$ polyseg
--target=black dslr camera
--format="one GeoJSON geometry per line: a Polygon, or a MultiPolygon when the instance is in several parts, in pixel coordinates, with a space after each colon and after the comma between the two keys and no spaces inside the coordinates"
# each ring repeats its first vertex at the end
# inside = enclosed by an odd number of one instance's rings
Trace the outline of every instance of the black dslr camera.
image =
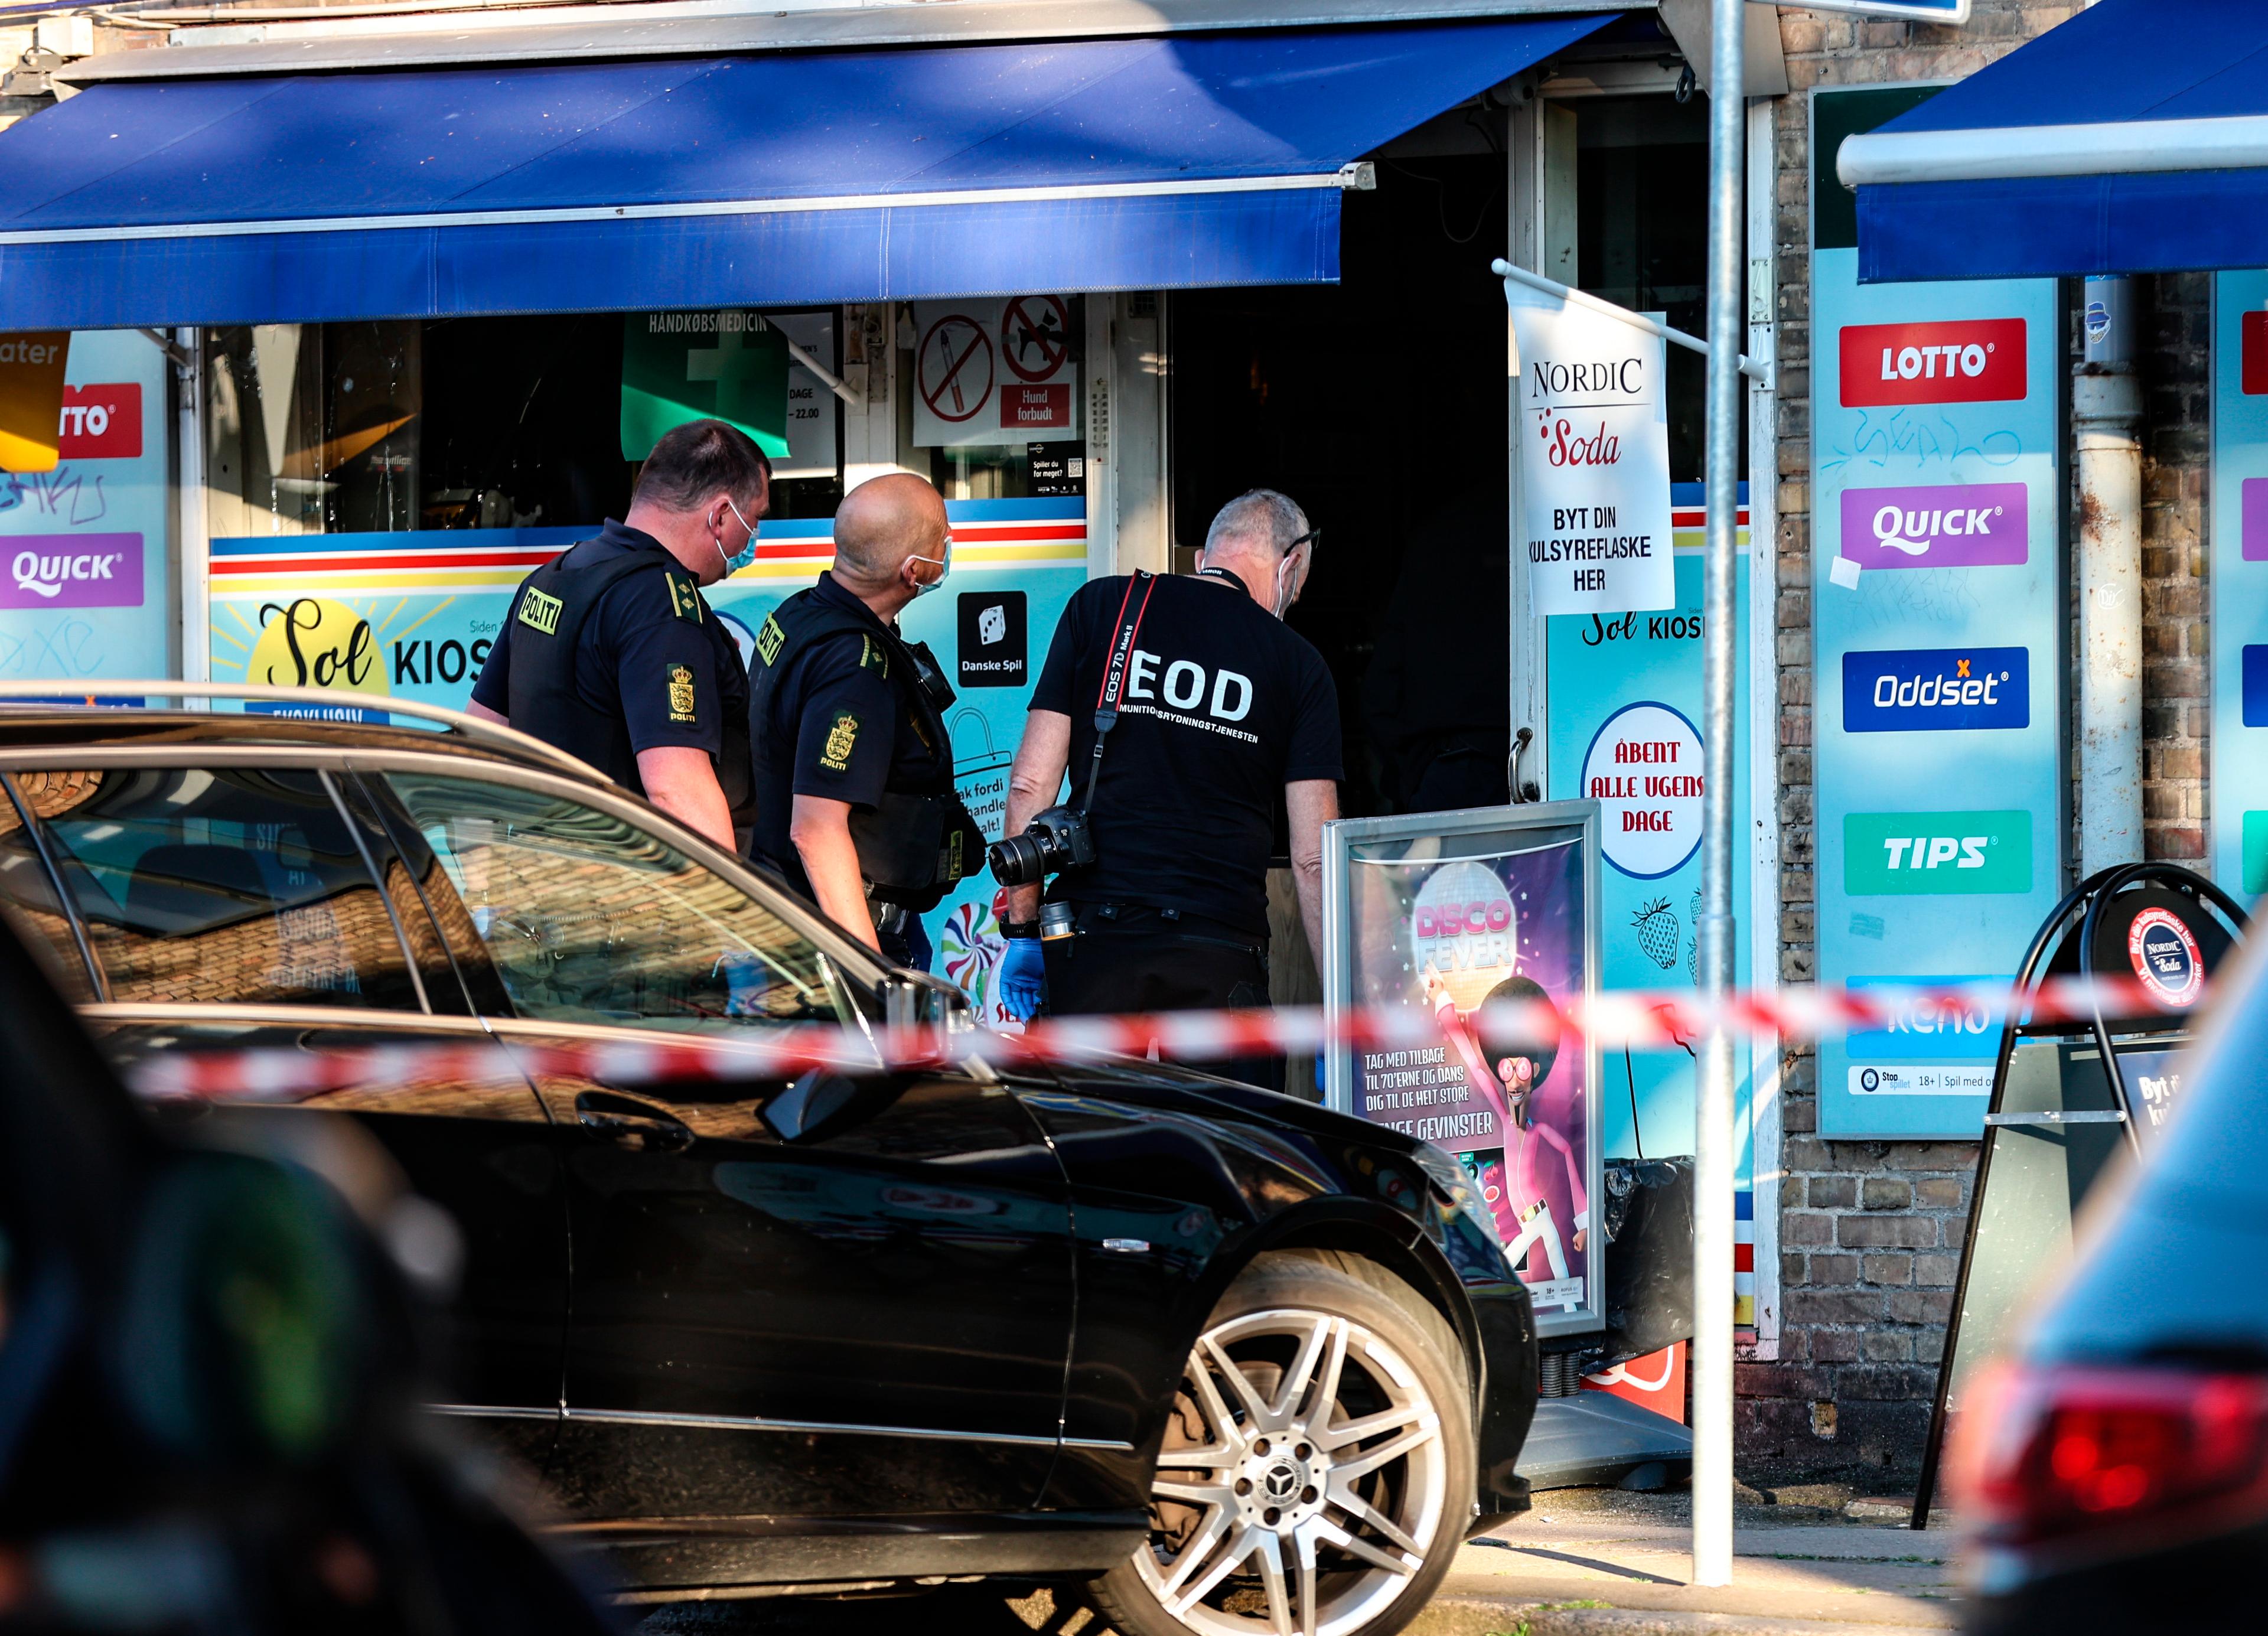
{"type": "Polygon", "coordinates": [[[1057,805],[1036,814],[1022,834],[1004,838],[988,848],[988,864],[1002,886],[1015,887],[1042,884],[1046,875],[1091,864],[1097,855],[1086,813],[1066,805],[1057,805]]]}

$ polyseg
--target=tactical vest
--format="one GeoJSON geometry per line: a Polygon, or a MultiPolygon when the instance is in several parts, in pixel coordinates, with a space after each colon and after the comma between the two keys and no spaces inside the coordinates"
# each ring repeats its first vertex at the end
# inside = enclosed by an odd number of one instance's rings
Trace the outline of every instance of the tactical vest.
{"type": "MultiPolygon", "coordinates": [[[[575,683],[585,623],[606,590],[634,574],[658,571],[666,574],[674,616],[712,627],[714,617],[692,579],[673,556],[659,547],[628,552],[592,565],[577,563],[583,546],[578,543],[526,578],[512,604],[507,717],[512,726],[581,759],[627,789],[645,794],[626,722],[619,709],[597,710],[585,702],[575,683]]],[[[717,639],[713,628],[703,632],[718,654],[721,696],[712,702],[721,724],[721,749],[714,759],[718,783],[740,830],[753,822],[754,781],[750,751],[733,684],[741,664],[736,645],[717,639]]]]}
{"type": "Polygon", "coordinates": [[[919,776],[900,771],[895,756],[881,800],[872,811],[853,807],[849,829],[873,897],[924,912],[983,862],[985,842],[981,829],[956,793],[950,741],[941,711],[954,697],[940,675],[933,684],[941,700],[921,683],[915,657],[906,644],[856,610],[833,604],[807,589],[792,595],[766,618],[757,635],[750,690],[755,763],[767,776],[785,766],[782,787],[792,787],[796,711],[786,714],[775,733],[775,694],[796,656],[824,642],[856,636],[868,645],[862,657],[880,668],[899,705],[902,720],[932,751],[929,771],[919,776]]]}

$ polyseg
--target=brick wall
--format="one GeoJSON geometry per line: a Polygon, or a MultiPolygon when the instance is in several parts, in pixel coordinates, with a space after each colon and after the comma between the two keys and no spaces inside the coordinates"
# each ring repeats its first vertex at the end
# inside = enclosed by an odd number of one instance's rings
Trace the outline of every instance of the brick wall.
{"type": "Polygon", "coordinates": [[[2147,855],[2205,867],[2210,687],[2207,527],[2211,424],[2211,275],[2193,272],[2137,280],[2144,321],[2137,335],[2144,394],[2143,503],[2145,841],[2147,855]]]}
{"type": "MultiPolygon", "coordinates": [[[[1740,1446],[1747,1457],[1896,1465],[1918,1457],[1952,1298],[1977,1148],[1972,1142],[1830,1142],[1816,1136],[1815,1078],[1810,1052],[1791,1051],[1783,1076],[1782,1327],[1778,1361],[1742,1363],[1737,1374],[1740,1446]]],[[[1805,95],[1812,87],[1958,78],[1973,72],[2080,10],[2075,0],[1977,0],[1971,23],[1962,29],[1787,9],[1780,16],[1792,93],[1781,105],[1775,158],[1780,371],[1777,627],[1781,733],[1778,758],[1785,981],[1808,982],[1815,976],[1812,735],[1808,238],[1810,170],[1805,95]]],[[[2188,813],[2203,749],[2200,477],[2188,469],[2186,443],[2152,446],[2149,585],[2153,613],[2198,607],[2161,660],[2153,648],[2153,685],[2195,686],[2151,727],[2152,800],[2170,812],[2188,813]]],[[[2169,817],[2153,844],[2173,844],[2181,821],[2169,817]]]]}

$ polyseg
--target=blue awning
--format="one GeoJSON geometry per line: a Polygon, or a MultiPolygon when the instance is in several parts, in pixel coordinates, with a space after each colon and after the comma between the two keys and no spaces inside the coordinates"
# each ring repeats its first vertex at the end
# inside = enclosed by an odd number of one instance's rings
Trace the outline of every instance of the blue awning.
{"type": "Polygon", "coordinates": [[[1017,292],[1329,282],[1337,277],[1341,169],[1366,152],[1595,31],[1612,13],[1439,26],[1248,32],[1147,39],[99,85],[0,135],[0,330],[862,301],[1017,292]]]}
{"type": "Polygon", "coordinates": [[[2091,274],[2268,266],[2268,6],[2258,0],[2105,0],[1843,150],[1845,180],[1857,181],[1859,277],[1866,282],[2091,274]]]}

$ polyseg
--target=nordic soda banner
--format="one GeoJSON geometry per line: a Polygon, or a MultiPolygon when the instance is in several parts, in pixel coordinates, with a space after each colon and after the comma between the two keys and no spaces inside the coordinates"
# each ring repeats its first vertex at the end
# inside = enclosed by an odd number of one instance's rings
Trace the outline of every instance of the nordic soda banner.
{"type": "Polygon", "coordinates": [[[1532,610],[1544,615],[1666,609],[1675,601],[1662,343],[1659,337],[1602,313],[1506,280],[1513,335],[1519,402],[1513,436],[1519,462],[1520,538],[1525,544],[1532,610]]]}
{"type": "Polygon", "coordinates": [[[166,356],[143,335],[130,331],[84,331],[70,337],[52,468],[0,474],[0,677],[10,680],[135,678],[169,674],[172,620],[167,566],[170,508],[166,356]]]}
{"type": "MultiPolygon", "coordinates": [[[[462,709],[521,579],[566,546],[597,532],[594,527],[226,538],[212,542],[210,625],[213,679],[370,692],[462,709]]],[[[948,502],[955,539],[954,571],[944,593],[913,603],[902,619],[907,638],[931,644],[959,695],[947,714],[961,792],[990,841],[1001,837],[1008,773],[1042,661],[1064,604],[1087,577],[1085,500],[1073,498],[948,502]]],[[[705,593],[747,654],[764,615],[792,593],[811,585],[832,557],[830,521],[772,519],[762,524],[755,562],[705,593]]],[[[1006,947],[990,914],[991,877],[980,871],[925,918],[936,955],[932,968],[967,989],[990,1021],[1002,1021],[996,976],[1006,947]]],[[[329,713],[349,718],[360,712],[344,704],[329,713]]]]}
{"type": "MultiPolygon", "coordinates": [[[[2061,888],[2058,389],[2057,286],[2052,279],[1859,286],[1855,249],[1833,247],[1813,253],[1813,497],[1817,975],[1821,983],[1853,985],[2007,976],[2061,888]]],[[[1841,1137],[1976,1137],[1988,1099],[2000,1017],[1928,1012],[1819,1046],[1820,1131],[1841,1137]]]]}

